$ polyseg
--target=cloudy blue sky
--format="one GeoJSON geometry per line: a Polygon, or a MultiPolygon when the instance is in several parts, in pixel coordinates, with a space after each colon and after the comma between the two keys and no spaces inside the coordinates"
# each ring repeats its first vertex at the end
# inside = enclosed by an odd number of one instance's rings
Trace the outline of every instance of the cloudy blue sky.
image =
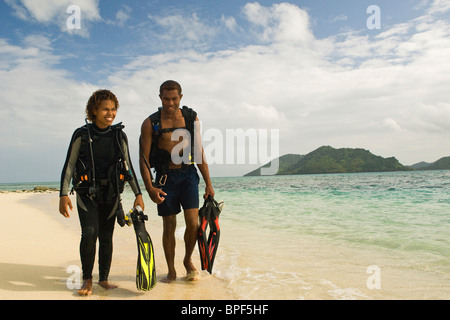
{"type": "MultiPolygon", "coordinates": [[[[107,0],[2,0],[0,4],[0,153],[0,183],[15,182],[58,181],[72,132],[84,123],[84,108],[91,93],[99,88],[108,88],[118,95],[120,106],[117,120],[125,123],[134,162],[137,167],[138,141],[142,121],[159,106],[158,87],[166,79],[179,80],[184,90],[183,103],[194,108],[198,113],[206,136],[204,144],[214,158],[210,167],[213,176],[239,176],[261,164],[226,164],[227,131],[254,130],[260,139],[264,130],[279,129],[279,153],[306,154],[321,146],[364,148],[384,157],[394,156],[402,163],[408,165],[424,160],[430,162],[449,155],[450,117],[450,0],[349,0],[245,1],[181,0],[123,1],[107,0]],[[80,29],[73,29],[75,12],[67,9],[74,4],[80,9],[80,29]],[[378,5],[380,20],[374,11],[366,12],[371,5],[378,5]],[[224,146],[222,153],[216,147],[221,138],[224,146]],[[380,29],[368,28],[378,21],[380,29]]],[[[267,160],[260,155],[258,162],[267,160]]]]}

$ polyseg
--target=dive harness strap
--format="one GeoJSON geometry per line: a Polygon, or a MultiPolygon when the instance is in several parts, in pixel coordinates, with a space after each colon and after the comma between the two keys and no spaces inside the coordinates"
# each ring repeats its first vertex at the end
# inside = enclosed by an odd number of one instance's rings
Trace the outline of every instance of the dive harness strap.
{"type": "Polygon", "coordinates": [[[122,147],[123,141],[123,134],[122,130],[124,127],[121,122],[110,127],[115,133],[116,142],[119,152],[118,160],[108,169],[108,179],[96,179],[96,170],[93,152],[93,141],[90,130],[91,124],[87,123],[80,129],[87,131],[81,133],[81,137],[80,152],[73,178],[73,186],[71,193],[72,195],[74,190],[78,193],[85,195],[93,201],[101,190],[108,189],[105,201],[112,201],[115,196],[119,196],[122,192],[126,181],[131,181],[133,178],[133,174],[126,161],[126,157],[122,147]],[[114,180],[115,186],[111,185],[114,180]]]}
{"type": "Polygon", "coordinates": [[[160,177],[154,184],[155,187],[160,187],[164,186],[167,180],[167,175],[169,171],[169,163],[171,160],[170,154],[165,150],[158,148],[159,140],[163,133],[172,132],[178,129],[185,129],[189,131],[191,140],[190,147],[191,145],[191,151],[189,154],[189,164],[182,162],[182,168],[195,164],[194,142],[195,138],[194,125],[197,115],[197,114],[193,109],[186,106],[183,106],[181,110],[185,121],[185,128],[162,128],[161,119],[161,113],[162,107],[158,108],[158,111],[149,116],[153,130],[151,151],[149,157],[150,163],[143,152],[141,145],[141,140],[139,140],[141,154],[144,159],[145,164],[151,175],[151,169],[153,166],[160,177]]]}

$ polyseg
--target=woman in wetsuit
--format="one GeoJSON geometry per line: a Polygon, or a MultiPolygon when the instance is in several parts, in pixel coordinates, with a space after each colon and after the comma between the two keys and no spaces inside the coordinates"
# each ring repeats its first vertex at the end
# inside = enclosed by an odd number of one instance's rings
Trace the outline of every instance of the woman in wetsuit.
{"type": "Polygon", "coordinates": [[[77,206],[81,228],[80,254],[83,274],[83,286],[78,291],[80,295],[88,295],[92,293],[92,273],[95,257],[97,238],[99,241],[99,285],[107,289],[117,288],[108,282],[112,256],[112,240],[116,214],[120,225],[123,218],[123,211],[120,199],[120,193],[122,193],[125,181],[129,183],[136,197],[134,205],[144,207],[142,196],[129,156],[127,139],[121,124],[112,125],[116,115],[119,104],[115,95],[108,90],[98,90],[91,95],[86,107],[87,119],[92,122],[74,131],[61,177],[59,212],[68,219],[73,206],[68,195],[71,180],[77,195],[77,206]]]}

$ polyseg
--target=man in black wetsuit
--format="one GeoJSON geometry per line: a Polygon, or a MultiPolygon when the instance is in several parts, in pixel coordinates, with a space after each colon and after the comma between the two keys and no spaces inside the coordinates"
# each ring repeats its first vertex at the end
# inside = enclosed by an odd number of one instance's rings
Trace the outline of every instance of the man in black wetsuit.
{"type": "Polygon", "coordinates": [[[140,189],[130,159],[127,139],[121,124],[112,126],[119,104],[115,95],[108,90],[97,90],[90,98],[87,104],[86,111],[87,117],[92,123],[75,130],[68,151],[61,178],[59,212],[68,219],[73,206],[68,195],[71,180],[77,195],[77,206],[82,232],[80,247],[80,253],[83,275],[83,286],[78,291],[80,295],[88,295],[92,293],[92,273],[95,257],[97,237],[99,241],[99,285],[107,289],[112,289],[118,287],[108,282],[112,256],[112,240],[115,220],[117,215],[119,224],[123,218],[123,211],[120,198],[125,182],[129,183],[136,197],[134,206],[140,205],[144,210],[144,205],[140,189]]]}

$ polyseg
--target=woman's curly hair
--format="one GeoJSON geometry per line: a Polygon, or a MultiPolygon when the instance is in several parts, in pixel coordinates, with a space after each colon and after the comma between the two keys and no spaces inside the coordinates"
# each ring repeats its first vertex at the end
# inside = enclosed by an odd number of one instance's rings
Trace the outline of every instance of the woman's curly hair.
{"type": "Polygon", "coordinates": [[[95,120],[95,116],[93,112],[94,110],[98,108],[102,101],[109,100],[113,101],[115,104],[117,110],[119,107],[119,103],[117,97],[110,91],[105,89],[101,89],[94,92],[89,99],[87,104],[86,107],[86,115],[88,120],[92,122],[96,121],[95,120]]]}

